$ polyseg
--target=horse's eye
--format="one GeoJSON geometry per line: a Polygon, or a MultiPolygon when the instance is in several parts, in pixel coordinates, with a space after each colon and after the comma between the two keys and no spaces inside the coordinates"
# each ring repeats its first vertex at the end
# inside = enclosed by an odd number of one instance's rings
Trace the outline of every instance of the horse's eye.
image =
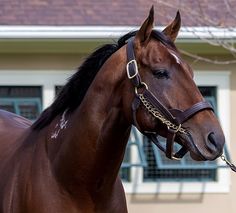
{"type": "Polygon", "coordinates": [[[159,70],[154,70],[153,73],[154,76],[159,79],[168,79],[169,78],[169,74],[167,70],[163,69],[157,69],[159,70]]]}

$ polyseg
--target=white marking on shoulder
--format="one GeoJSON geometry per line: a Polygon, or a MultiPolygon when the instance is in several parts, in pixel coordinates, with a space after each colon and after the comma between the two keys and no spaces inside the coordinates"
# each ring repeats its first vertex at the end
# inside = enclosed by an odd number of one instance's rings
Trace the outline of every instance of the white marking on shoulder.
{"type": "Polygon", "coordinates": [[[68,120],[65,118],[67,110],[67,108],[62,115],[61,120],[60,118],[59,124],[57,123],[55,127],[54,131],[51,135],[51,139],[56,139],[58,136],[61,130],[66,129],[67,127],[68,120]]]}

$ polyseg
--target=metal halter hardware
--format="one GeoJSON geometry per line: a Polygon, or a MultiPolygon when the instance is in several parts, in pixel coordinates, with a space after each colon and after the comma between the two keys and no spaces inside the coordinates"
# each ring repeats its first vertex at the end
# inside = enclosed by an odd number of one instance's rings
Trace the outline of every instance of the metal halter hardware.
{"type": "Polygon", "coordinates": [[[182,129],[181,124],[177,125],[174,124],[167,119],[154,107],[144,98],[143,94],[139,94],[139,97],[142,103],[145,107],[155,118],[159,119],[162,123],[166,125],[168,129],[172,129],[173,130],[177,133],[178,132],[185,134],[187,134],[187,132],[183,127],[182,129]]]}
{"type": "Polygon", "coordinates": [[[137,63],[135,59],[132,60],[128,62],[126,67],[127,71],[127,75],[129,79],[131,79],[135,78],[138,74],[138,68],[137,63]],[[134,66],[134,70],[135,72],[131,74],[128,70],[129,70],[129,67],[132,63],[134,66]]]}
{"type": "Polygon", "coordinates": [[[141,78],[138,71],[138,67],[137,62],[135,58],[133,47],[133,39],[129,39],[127,45],[127,56],[128,62],[126,68],[128,77],[132,83],[134,87],[135,93],[135,97],[132,104],[133,116],[134,125],[145,135],[161,150],[165,153],[167,157],[171,159],[180,160],[188,151],[184,146],[177,152],[173,154],[173,147],[176,135],[179,134],[189,134],[187,130],[182,127],[182,124],[193,116],[197,113],[203,110],[213,110],[212,106],[208,102],[204,101],[196,103],[187,110],[183,111],[176,109],[168,110],[149,89],[146,83],[141,81],[141,78]],[[142,132],[138,124],[136,117],[136,113],[141,103],[146,108],[149,113],[164,124],[167,128],[167,137],[166,148],[158,141],[156,132],[142,132]],[[140,88],[141,92],[138,92],[140,88]],[[172,113],[175,111],[175,114],[172,113]]]}

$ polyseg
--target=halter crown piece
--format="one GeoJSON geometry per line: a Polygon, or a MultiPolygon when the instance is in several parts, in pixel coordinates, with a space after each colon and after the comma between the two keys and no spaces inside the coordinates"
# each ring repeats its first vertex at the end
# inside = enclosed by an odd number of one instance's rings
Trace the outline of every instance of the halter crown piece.
{"type": "Polygon", "coordinates": [[[182,124],[194,115],[199,112],[203,110],[213,110],[212,106],[208,102],[204,101],[199,102],[195,104],[188,109],[184,111],[179,110],[175,109],[168,110],[148,88],[148,85],[142,81],[138,71],[137,60],[136,62],[133,47],[133,39],[129,39],[127,46],[127,56],[128,62],[126,67],[127,71],[127,75],[134,87],[135,91],[135,97],[132,104],[133,116],[134,125],[141,131],[136,118],[136,113],[141,103],[147,110],[150,114],[162,122],[167,128],[166,148],[158,141],[157,137],[157,133],[149,132],[141,132],[145,135],[161,150],[165,153],[166,157],[177,160],[181,159],[188,151],[183,145],[178,152],[174,153],[173,150],[174,141],[177,134],[182,134],[186,135],[189,134],[187,130],[182,127],[182,124]],[[172,114],[175,113],[175,115],[172,114]]]}

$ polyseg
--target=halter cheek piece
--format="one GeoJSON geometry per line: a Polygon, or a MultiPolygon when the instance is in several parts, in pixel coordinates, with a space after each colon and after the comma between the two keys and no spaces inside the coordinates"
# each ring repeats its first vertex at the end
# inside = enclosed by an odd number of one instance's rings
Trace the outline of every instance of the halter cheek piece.
{"type": "Polygon", "coordinates": [[[136,113],[141,103],[147,110],[150,114],[162,122],[167,128],[166,148],[158,141],[157,137],[157,133],[149,132],[141,132],[145,135],[161,150],[164,152],[169,159],[174,159],[178,160],[182,158],[188,151],[184,146],[177,152],[173,154],[173,147],[176,135],[181,134],[187,135],[188,134],[187,130],[182,127],[182,124],[193,116],[197,113],[203,110],[213,110],[212,106],[208,102],[204,101],[196,103],[187,110],[183,111],[176,109],[167,109],[149,89],[146,83],[142,82],[138,70],[137,61],[136,63],[133,47],[133,39],[129,39],[127,46],[127,57],[128,61],[126,69],[127,69],[127,75],[133,85],[135,89],[135,97],[132,104],[133,117],[134,125],[141,131],[136,118],[136,113]],[[137,89],[142,88],[140,91],[137,89]]]}

